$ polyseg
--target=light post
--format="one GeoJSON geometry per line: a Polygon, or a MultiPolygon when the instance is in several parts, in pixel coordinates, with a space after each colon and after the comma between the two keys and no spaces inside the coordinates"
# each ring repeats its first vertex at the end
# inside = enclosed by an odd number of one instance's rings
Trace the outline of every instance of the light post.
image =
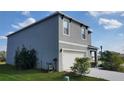
{"type": "Polygon", "coordinates": [[[101,54],[100,52],[101,56],[101,60],[102,58],[102,52],[103,46],[101,44],[100,48],[101,54]]]}

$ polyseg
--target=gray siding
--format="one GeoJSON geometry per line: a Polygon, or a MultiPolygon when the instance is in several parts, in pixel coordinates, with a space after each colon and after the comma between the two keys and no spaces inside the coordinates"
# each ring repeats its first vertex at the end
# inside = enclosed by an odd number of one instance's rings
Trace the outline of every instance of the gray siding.
{"type": "MultiPolygon", "coordinates": [[[[87,29],[86,31],[86,39],[82,39],[81,36],[81,29],[80,24],[77,23],[73,21],[70,22],[70,27],[69,28],[70,32],[70,36],[63,35],[63,19],[62,20],[60,16],[59,18],[59,40],[70,42],[76,43],[84,45],[87,45],[88,43],[88,35],[87,37],[88,33],[87,29]]],[[[64,18],[64,19],[69,20],[65,18],[64,18]]]]}
{"type": "Polygon", "coordinates": [[[57,53],[58,49],[58,17],[56,16],[53,17],[44,21],[29,28],[25,29],[25,31],[22,31],[11,36],[9,36],[8,40],[7,57],[7,63],[12,64],[14,64],[14,58],[15,52],[17,48],[17,47],[21,47],[23,45],[28,48],[31,49],[29,48],[34,48],[37,52],[38,60],[37,67],[40,68],[41,68],[41,60],[42,62],[42,68],[45,68],[46,70],[47,66],[46,63],[48,62],[52,62],[54,58],[58,58],[58,51],[57,53]]]}
{"type": "MultiPolygon", "coordinates": [[[[86,39],[82,39],[81,36],[81,28],[80,24],[77,23],[73,21],[70,22],[70,26],[69,29],[70,33],[69,36],[64,35],[63,32],[63,20],[59,15],[59,41],[63,41],[76,44],[79,44],[79,46],[77,45],[73,45],[69,44],[71,45],[64,43],[66,44],[62,43],[59,43],[59,71],[62,71],[62,52],[60,51],[62,48],[65,49],[63,48],[68,49],[81,50],[85,52],[87,57],[89,57],[89,52],[87,48],[87,45],[90,44],[91,40],[90,42],[90,34],[88,37],[88,31],[87,29],[85,35],[86,33],[86,39]],[[84,48],[83,46],[84,44],[84,48]]],[[[64,20],[69,20],[65,18],[64,18],[64,20]]]]}
{"type": "Polygon", "coordinates": [[[87,38],[88,40],[87,41],[88,45],[92,45],[91,42],[91,34],[93,33],[89,33],[87,38]]]}

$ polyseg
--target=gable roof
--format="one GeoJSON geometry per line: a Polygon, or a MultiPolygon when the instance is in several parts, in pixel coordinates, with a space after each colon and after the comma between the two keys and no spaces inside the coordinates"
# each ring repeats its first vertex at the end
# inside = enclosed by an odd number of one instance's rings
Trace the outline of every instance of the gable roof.
{"type": "Polygon", "coordinates": [[[11,34],[7,35],[7,37],[11,36],[24,30],[33,26],[46,20],[57,15],[60,15],[69,19],[70,19],[75,22],[80,24],[81,25],[82,25],[88,28],[89,26],[71,17],[61,12],[58,11],[54,13],[36,22],[21,29],[11,34]]]}

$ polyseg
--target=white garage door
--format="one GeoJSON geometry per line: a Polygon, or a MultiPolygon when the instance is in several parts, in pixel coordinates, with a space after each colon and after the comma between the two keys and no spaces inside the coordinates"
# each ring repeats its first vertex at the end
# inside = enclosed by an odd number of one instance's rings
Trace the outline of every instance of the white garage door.
{"type": "Polygon", "coordinates": [[[84,57],[85,55],[86,54],[82,52],[68,51],[63,51],[63,60],[62,58],[63,62],[62,61],[63,65],[63,70],[66,71],[70,70],[70,67],[73,66],[74,62],[75,62],[75,58],[78,57],[84,57]]]}

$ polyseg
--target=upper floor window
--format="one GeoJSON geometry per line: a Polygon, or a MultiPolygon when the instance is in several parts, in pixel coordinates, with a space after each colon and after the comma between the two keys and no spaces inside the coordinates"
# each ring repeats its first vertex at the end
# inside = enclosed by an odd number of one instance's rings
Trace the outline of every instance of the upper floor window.
{"type": "Polygon", "coordinates": [[[69,35],[69,22],[67,20],[63,20],[63,27],[64,33],[65,35],[69,35]]]}
{"type": "Polygon", "coordinates": [[[85,33],[85,28],[81,28],[81,38],[84,39],[86,38],[85,33]]]}

